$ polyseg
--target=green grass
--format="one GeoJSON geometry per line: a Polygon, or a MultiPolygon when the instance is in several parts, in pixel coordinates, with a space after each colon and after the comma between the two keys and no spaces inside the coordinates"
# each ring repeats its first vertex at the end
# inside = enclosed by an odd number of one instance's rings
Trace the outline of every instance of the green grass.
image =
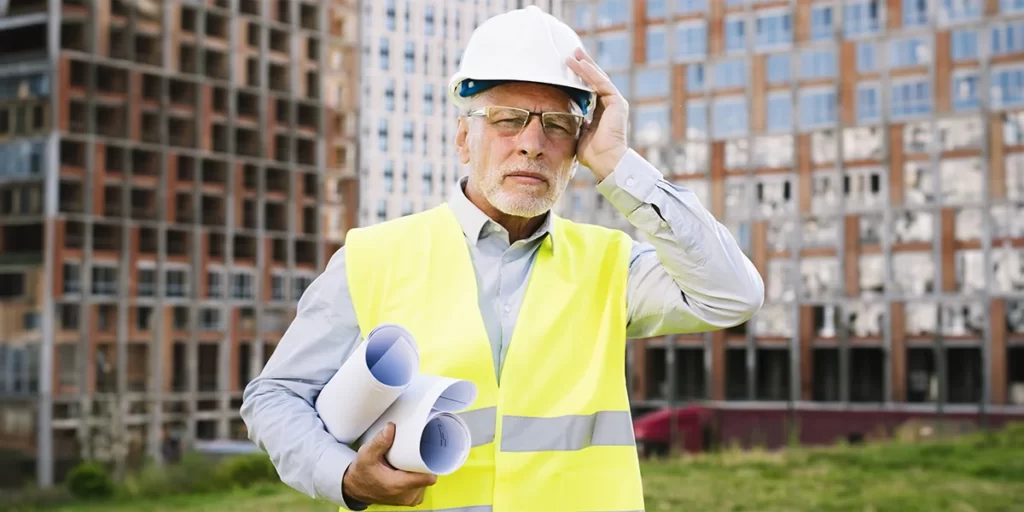
{"type": "MultiPolygon", "coordinates": [[[[947,511],[1024,511],[1024,425],[993,434],[978,434],[959,439],[912,444],[895,442],[855,447],[840,446],[816,449],[795,449],[779,452],[727,450],[719,453],[660,461],[644,461],[643,466],[647,511],[761,511],[871,511],[926,512],[947,511]]],[[[337,508],[308,498],[280,484],[265,484],[252,488],[222,493],[182,495],[130,501],[123,499],[45,509],[66,512],[192,511],[223,512],[239,510],[253,511],[328,512],[337,508]]]]}

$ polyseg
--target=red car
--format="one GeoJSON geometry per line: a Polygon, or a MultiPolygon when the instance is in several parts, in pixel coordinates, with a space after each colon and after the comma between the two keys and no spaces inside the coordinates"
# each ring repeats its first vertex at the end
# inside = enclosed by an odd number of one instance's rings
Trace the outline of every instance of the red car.
{"type": "MultiPolygon", "coordinates": [[[[709,450],[713,441],[713,411],[707,408],[692,406],[674,409],[676,420],[676,437],[677,445],[687,452],[693,453],[709,450]]],[[[671,442],[672,414],[669,408],[664,408],[637,417],[633,423],[634,432],[640,456],[666,455],[671,442]]]]}

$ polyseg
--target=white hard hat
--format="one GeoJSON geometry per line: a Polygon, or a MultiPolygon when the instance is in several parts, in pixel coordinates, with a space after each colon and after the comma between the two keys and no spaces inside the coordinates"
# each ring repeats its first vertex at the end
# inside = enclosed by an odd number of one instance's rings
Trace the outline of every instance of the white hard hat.
{"type": "Polygon", "coordinates": [[[448,92],[454,105],[463,107],[465,98],[505,81],[535,82],[557,86],[566,90],[581,107],[584,114],[592,110],[596,98],[593,90],[565,63],[583,43],[577,33],[565,23],[533,5],[525,8],[510,11],[490,18],[476,28],[470,38],[461,59],[460,67],[449,81],[448,92]]]}

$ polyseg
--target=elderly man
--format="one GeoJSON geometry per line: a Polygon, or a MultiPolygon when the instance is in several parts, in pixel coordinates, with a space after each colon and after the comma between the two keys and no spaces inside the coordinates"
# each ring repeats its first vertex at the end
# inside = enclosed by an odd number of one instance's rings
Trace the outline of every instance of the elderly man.
{"type": "Polygon", "coordinates": [[[644,510],[643,495],[624,376],[626,338],[722,329],[747,321],[763,304],[763,281],[727,230],[702,206],[691,191],[672,184],[627,145],[628,104],[584,49],[573,29],[534,6],[493,17],[478,27],[467,44],[460,70],[452,78],[449,94],[462,111],[454,143],[468,174],[453,189],[447,202],[428,211],[349,232],[347,242],[301,298],[297,316],[259,377],[246,388],[241,412],[252,438],[269,453],[283,480],[298,490],[353,510],[523,511],[644,510]],[[474,445],[464,466],[444,477],[393,469],[384,459],[396,433],[393,423],[356,451],[333,440],[312,406],[319,392],[371,329],[384,322],[400,324],[414,335],[421,351],[420,372],[474,381],[480,393],[463,417],[471,427],[474,445]],[[595,175],[599,192],[651,241],[639,244],[620,231],[569,221],[551,213],[580,164],[595,175]]]}

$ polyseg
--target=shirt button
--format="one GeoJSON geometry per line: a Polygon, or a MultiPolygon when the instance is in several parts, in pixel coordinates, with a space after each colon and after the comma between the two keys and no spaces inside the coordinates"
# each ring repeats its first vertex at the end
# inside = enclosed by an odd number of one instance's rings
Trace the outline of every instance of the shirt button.
{"type": "Polygon", "coordinates": [[[510,305],[506,304],[505,306],[504,304],[504,310],[506,313],[510,312],[511,308],[510,305]]]}
{"type": "Polygon", "coordinates": [[[627,186],[633,186],[633,185],[635,182],[635,180],[631,177],[630,176],[625,182],[627,186]]]}
{"type": "Polygon", "coordinates": [[[664,221],[663,221],[660,223],[661,227],[666,228],[668,227],[668,223],[664,221]]]}

